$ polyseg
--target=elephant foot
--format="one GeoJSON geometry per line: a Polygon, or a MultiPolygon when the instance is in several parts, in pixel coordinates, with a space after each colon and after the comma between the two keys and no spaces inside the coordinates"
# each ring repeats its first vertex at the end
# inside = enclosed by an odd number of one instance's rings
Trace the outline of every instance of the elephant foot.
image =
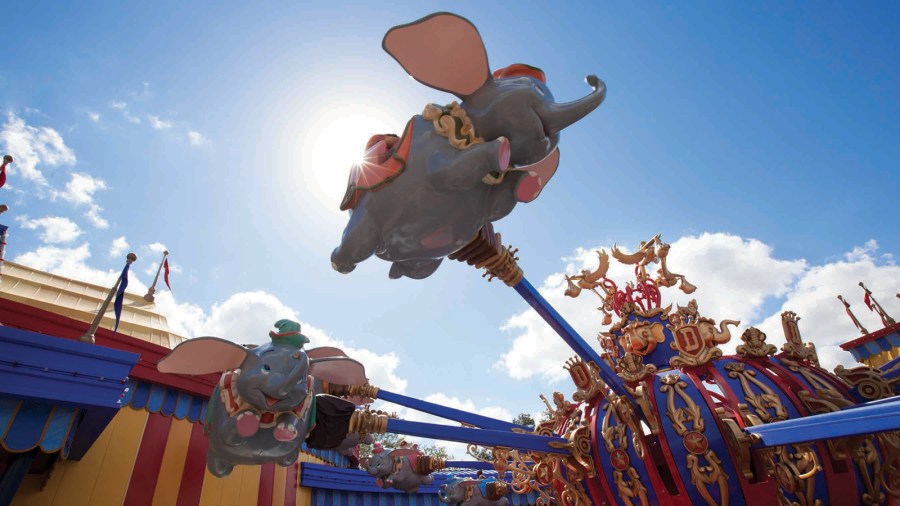
{"type": "Polygon", "coordinates": [[[229,475],[232,471],[234,466],[223,460],[208,453],[207,460],[207,467],[210,473],[215,476],[221,478],[229,475]]]}
{"type": "Polygon", "coordinates": [[[257,414],[246,410],[245,412],[239,413],[236,418],[236,428],[239,435],[245,438],[251,437],[258,432],[260,419],[257,414]]]}
{"type": "Polygon", "coordinates": [[[397,279],[404,276],[414,279],[423,279],[429,276],[435,272],[441,263],[443,259],[416,260],[407,260],[393,263],[388,274],[390,279],[397,279]]]}
{"type": "Polygon", "coordinates": [[[356,265],[354,264],[339,263],[334,260],[334,255],[333,253],[331,265],[334,270],[338,272],[343,274],[347,274],[351,272],[355,269],[356,265]]]}
{"type": "Polygon", "coordinates": [[[298,437],[298,433],[296,428],[292,425],[285,423],[279,423],[275,428],[273,432],[275,439],[281,442],[289,442],[294,440],[298,437]]]}

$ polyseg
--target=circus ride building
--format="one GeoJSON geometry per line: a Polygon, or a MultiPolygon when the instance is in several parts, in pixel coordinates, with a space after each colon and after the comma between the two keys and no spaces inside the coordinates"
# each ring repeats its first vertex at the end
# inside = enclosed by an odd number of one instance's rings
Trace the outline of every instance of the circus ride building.
{"type": "MultiPolygon", "coordinates": [[[[480,35],[466,19],[443,12],[389,30],[383,46],[419,83],[488,102],[507,89],[542,103],[547,141],[531,147],[501,135],[487,142],[477,134],[521,127],[515,116],[481,117],[458,104],[430,106],[409,122],[403,136],[375,136],[367,148],[367,166],[354,168],[342,208],[354,211],[331,266],[345,274],[373,254],[372,236],[386,245],[377,256],[392,262],[390,277],[427,278],[446,259],[467,263],[514,290],[570,347],[574,356],[563,364],[573,382],[573,393],[554,392],[548,419],[529,427],[412,398],[368,384],[364,365],[338,349],[311,344],[296,321],[274,321],[265,345],[245,346],[220,338],[176,336],[153,304],[153,289],[143,296],[127,292],[128,268],[137,258],[131,253],[113,287],[103,287],[7,262],[0,274],[0,505],[433,505],[748,505],[900,505],[900,328],[862,283],[865,304],[880,315],[884,327],[873,332],[861,326],[844,298],[839,298],[862,334],[843,345],[862,365],[828,371],[820,366],[814,344],[801,334],[800,314],[782,313],[783,337],[771,337],[752,327],[742,333],[734,356],[720,350],[740,322],[705,315],[695,300],[683,307],[665,303],[666,289],[691,293],[699,289],[667,265],[670,246],[657,235],[630,251],[598,251],[598,268],[568,277],[567,297],[598,297],[605,330],[592,347],[527,280],[515,249],[505,246],[491,225],[517,204],[533,201],[556,170],[558,131],[594,110],[605,98],[605,84],[589,75],[590,94],[569,104],[555,104],[539,68],[518,64],[490,73],[480,35]],[[451,461],[423,454],[413,443],[374,448],[369,457],[358,460],[358,444],[384,433],[465,443],[475,460],[451,461]],[[454,216],[424,213],[399,197],[412,192],[430,203],[492,202],[491,208],[464,207],[454,216]],[[404,420],[369,408],[378,399],[452,421],[447,425],[404,420]],[[634,278],[614,280],[607,275],[612,260],[631,266],[634,278]],[[431,62],[467,62],[450,79],[431,62]],[[449,46],[440,37],[451,37],[472,54],[439,54],[449,46]],[[403,222],[394,229],[376,227],[385,212],[403,222]],[[424,199],[441,182],[455,187],[424,199]]],[[[6,247],[7,227],[1,227],[0,260],[6,247]]]]}

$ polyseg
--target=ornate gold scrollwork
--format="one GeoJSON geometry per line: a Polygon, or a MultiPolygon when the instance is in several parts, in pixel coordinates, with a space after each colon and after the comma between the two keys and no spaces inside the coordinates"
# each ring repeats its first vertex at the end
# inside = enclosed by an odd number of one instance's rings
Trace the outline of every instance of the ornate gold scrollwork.
{"type": "Polygon", "coordinates": [[[637,403],[637,404],[644,416],[644,419],[648,425],[652,434],[656,435],[660,432],[659,422],[657,418],[656,413],[650,401],[649,393],[645,384],[638,384],[632,391],[632,393],[637,403]]]}
{"type": "Polygon", "coordinates": [[[581,483],[584,478],[584,471],[571,456],[567,457],[560,455],[537,452],[528,452],[522,455],[516,450],[498,447],[494,449],[494,467],[500,477],[510,470],[512,478],[508,489],[518,494],[538,493],[535,505],[546,506],[563,504],[569,506],[588,506],[590,502],[581,483]],[[557,490],[554,484],[561,485],[561,490],[557,490]],[[563,469],[567,472],[568,478],[563,473],[563,469]]]}
{"type": "Polygon", "coordinates": [[[667,414],[676,433],[680,436],[687,452],[686,463],[691,475],[691,482],[709,506],[726,506],[728,502],[728,475],[725,471],[717,454],[710,448],[705,433],[705,424],[700,406],[683,390],[688,385],[676,373],[661,377],[660,392],[667,393],[667,414]],[[721,502],[716,502],[709,490],[710,485],[717,485],[721,502]],[[676,409],[676,396],[682,400],[685,406],[676,409]],[[706,465],[701,465],[701,458],[705,461],[706,465]]]}
{"type": "Polygon", "coordinates": [[[619,376],[628,382],[635,382],[643,380],[653,374],[657,371],[657,367],[652,364],[644,364],[642,356],[631,353],[626,353],[619,361],[616,367],[617,372],[619,376]]]}
{"type": "MultiPolygon", "coordinates": [[[[462,150],[485,141],[476,135],[474,127],[465,110],[461,106],[455,101],[445,107],[435,104],[427,104],[422,113],[423,118],[432,121],[436,133],[448,139],[449,143],[454,147],[462,150]]],[[[498,184],[500,180],[493,182],[484,181],[489,184],[498,184]]]]}
{"type": "Polygon", "coordinates": [[[880,371],[869,366],[859,366],[848,370],[839,364],[834,371],[837,376],[846,384],[852,388],[857,388],[858,394],[867,400],[874,400],[891,397],[895,394],[894,393],[890,383],[883,378],[880,371]]]}
{"type": "Polygon", "coordinates": [[[786,342],[782,349],[785,354],[796,360],[807,361],[816,366],[820,366],[816,350],[814,344],[803,342],[797,322],[801,319],[792,311],[786,311],[781,314],[782,320],[782,324],[786,342]]]}
{"type": "Polygon", "coordinates": [[[878,437],[881,443],[883,454],[882,477],[882,483],[884,488],[887,493],[896,498],[900,499],[900,431],[880,433],[878,437]]]}
{"type": "Polygon", "coordinates": [[[586,362],[578,357],[572,357],[566,363],[564,367],[569,373],[577,389],[572,396],[573,400],[577,402],[586,402],[592,399],[608,388],[605,382],[600,378],[599,371],[599,367],[592,361],[586,362]]]}
{"type": "Polygon", "coordinates": [[[627,506],[633,506],[637,503],[645,506],[649,504],[647,490],[635,468],[631,465],[627,451],[628,447],[627,424],[618,409],[621,403],[618,398],[612,396],[603,408],[606,412],[603,419],[601,432],[603,441],[610,459],[610,463],[614,469],[613,478],[619,496],[627,506]]]}
{"type": "Polygon", "coordinates": [[[779,486],[779,504],[786,506],[822,506],[822,501],[814,497],[815,491],[815,474],[822,470],[816,455],[810,443],[779,446],[763,454],[768,457],[767,467],[775,477],[779,486]],[[797,500],[793,502],[786,494],[792,494],[797,500]]]}
{"type": "Polygon", "coordinates": [[[760,419],[765,423],[784,420],[788,419],[788,413],[779,395],[756,377],[757,372],[746,367],[742,362],[731,362],[725,365],[729,377],[739,379],[745,399],[755,410],[760,419]],[[761,393],[754,393],[754,385],[761,393]],[[774,414],[768,410],[774,410],[774,414]]]}
{"type": "Polygon", "coordinates": [[[882,491],[882,481],[884,477],[882,473],[882,462],[874,446],[872,436],[850,438],[849,446],[853,447],[851,457],[856,466],[865,491],[861,496],[861,504],[868,506],[881,505],[887,497],[882,491]]]}
{"type": "Polygon", "coordinates": [[[715,412],[723,424],[724,429],[722,432],[723,437],[731,452],[734,461],[744,477],[752,480],[755,476],[752,463],[751,446],[754,441],[752,435],[744,431],[734,419],[726,415],[724,408],[718,407],[715,412]]]}
{"type": "Polygon", "coordinates": [[[748,327],[741,336],[741,340],[745,343],[737,346],[736,351],[737,354],[744,357],[759,358],[773,355],[778,350],[774,345],[766,343],[766,334],[754,327],[748,327]]]}
{"type": "Polygon", "coordinates": [[[518,258],[516,254],[519,249],[514,249],[510,246],[503,246],[501,235],[495,232],[491,223],[486,223],[466,246],[448,255],[448,259],[463,262],[473,266],[477,269],[486,269],[481,277],[487,277],[490,282],[496,277],[500,279],[507,285],[511,287],[519,283],[524,277],[523,271],[517,264],[518,258]]]}
{"type": "Polygon", "coordinates": [[[367,406],[367,409],[355,411],[351,416],[349,424],[348,431],[360,434],[361,438],[369,434],[382,434],[387,431],[388,415],[377,412],[370,411],[367,406]]]}

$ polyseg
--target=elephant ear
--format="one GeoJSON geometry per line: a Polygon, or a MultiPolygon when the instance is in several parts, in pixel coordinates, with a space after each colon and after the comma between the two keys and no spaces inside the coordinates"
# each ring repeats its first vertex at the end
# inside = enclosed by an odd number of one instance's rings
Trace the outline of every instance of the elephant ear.
{"type": "Polygon", "coordinates": [[[343,385],[361,385],[367,382],[364,366],[355,360],[345,357],[338,357],[330,356],[319,358],[310,358],[310,375],[328,382],[343,385]]]}
{"type": "Polygon", "coordinates": [[[524,171],[528,174],[520,179],[515,189],[515,197],[517,201],[527,203],[536,199],[543,189],[543,188],[556,172],[559,163],[560,157],[559,149],[557,148],[542,160],[533,165],[512,169],[516,171],[524,171]]]}
{"type": "Polygon", "coordinates": [[[247,355],[247,349],[230,341],[215,337],[199,337],[182,342],[158,362],[157,368],[160,372],[178,374],[200,375],[221,372],[239,367],[247,355]]]}
{"type": "Polygon", "coordinates": [[[451,13],[436,13],[411,23],[393,27],[386,34],[382,43],[383,49],[396,60],[410,76],[427,86],[454,94],[462,98],[470,95],[480,88],[491,77],[486,53],[481,36],[473,24],[466,19],[451,13]]]}
{"type": "Polygon", "coordinates": [[[329,357],[347,357],[346,353],[340,349],[335,347],[319,347],[305,351],[310,359],[315,359],[329,357]]]}

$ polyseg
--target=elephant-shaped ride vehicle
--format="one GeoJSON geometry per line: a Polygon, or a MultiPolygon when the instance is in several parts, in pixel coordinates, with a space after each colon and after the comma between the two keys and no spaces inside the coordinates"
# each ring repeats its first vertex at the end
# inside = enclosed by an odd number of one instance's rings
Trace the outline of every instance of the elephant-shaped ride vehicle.
{"type": "Polygon", "coordinates": [[[375,443],[371,456],[363,461],[364,468],[371,475],[376,477],[376,484],[384,489],[391,488],[398,489],[410,494],[418,493],[419,486],[433,483],[433,477],[430,473],[442,467],[444,463],[439,459],[427,456],[414,445],[407,447],[402,442],[400,447],[388,452],[380,443],[375,443]]]}
{"type": "Polygon", "coordinates": [[[556,171],[559,160],[559,131],[585,117],[604,101],[607,86],[594,75],[586,76],[592,92],[571,103],[557,103],[546,83],[542,70],[519,63],[491,72],[483,42],[476,28],[468,20],[450,13],[436,13],[409,24],[390,28],[383,40],[383,47],[414,79],[430,87],[456,95],[462,101],[443,106],[431,104],[407,123],[402,135],[375,135],[367,144],[363,162],[353,166],[341,208],[351,213],[340,244],[331,255],[332,268],[342,273],[350,273],[356,265],[373,255],[392,263],[389,276],[421,279],[431,275],[445,257],[467,245],[484,225],[507,216],[518,202],[529,202],[535,199],[556,171]]]}
{"type": "Polygon", "coordinates": [[[326,347],[307,350],[301,348],[310,340],[300,332],[300,324],[289,320],[280,320],[275,325],[279,332],[269,332],[271,342],[254,348],[248,348],[220,338],[203,337],[187,340],[177,346],[158,363],[158,370],[165,373],[199,375],[224,372],[210,397],[205,424],[209,442],[206,466],[213,475],[220,477],[228,475],[235,465],[273,462],[288,467],[297,460],[303,441],[310,447],[324,449],[337,448],[347,438],[350,417],[355,410],[355,404],[339,398],[314,392],[315,378],[333,383],[349,385],[363,384],[367,381],[363,365],[347,356],[337,348],[326,347]]]}
{"type": "Polygon", "coordinates": [[[438,493],[440,502],[456,506],[507,506],[508,500],[506,496],[508,492],[506,484],[493,478],[467,479],[456,476],[452,476],[441,486],[438,493]]]}

